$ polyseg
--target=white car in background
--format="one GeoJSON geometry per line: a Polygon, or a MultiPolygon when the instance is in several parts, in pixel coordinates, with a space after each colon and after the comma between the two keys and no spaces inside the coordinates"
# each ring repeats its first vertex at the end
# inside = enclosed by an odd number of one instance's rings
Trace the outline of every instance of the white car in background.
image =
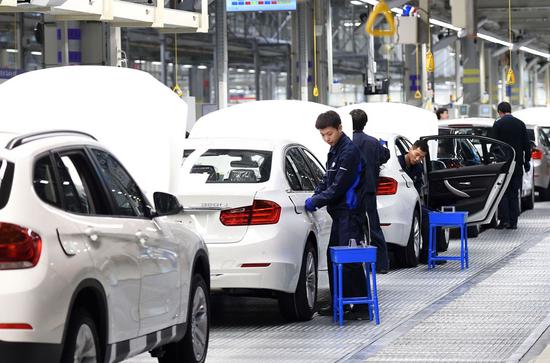
{"type": "Polygon", "coordinates": [[[312,213],[304,210],[305,201],[322,179],[325,170],[309,150],[297,143],[272,140],[227,138],[187,139],[184,153],[185,157],[181,170],[181,188],[177,193],[184,208],[186,225],[203,236],[210,252],[212,289],[228,293],[261,294],[278,299],[282,315],[289,320],[309,320],[316,310],[317,292],[319,273],[326,275],[327,265],[326,255],[332,220],[324,207],[312,213]]]}
{"type": "Polygon", "coordinates": [[[209,333],[209,262],[206,246],[201,238],[182,224],[180,204],[174,196],[164,193],[154,193],[154,209],[138,185],[118,160],[90,135],[73,131],[50,131],[21,135],[0,133],[0,289],[0,361],[5,362],[53,362],[98,363],[120,361],[143,352],[152,351],[160,363],[179,362],[205,362],[209,333]]]}
{"type": "MultiPolygon", "coordinates": [[[[465,118],[461,119],[439,121],[440,134],[444,134],[449,132],[452,134],[475,135],[488,137],[495,120],[490,118],[465,118]]],[[[520,195],[521,200],[517,202],[521,205],[519,211],[533,209],[535,200],[535,177],[537,164],[535,160],[531,159],[531,167],[529,171],[523,173],[522,189],[520,195]]],[[[529,135],[533,133],[533,125],[526,125],[529,135]]],[[[480,143],[475,145],[480,153],[482,152],[480,143]]]]}
{"type": "Polygon", "coordinates": [[[535,186],[542,200],[550,200],[550,107],[536,107],[519,110],[512,114],[532,126],[529,126],[531,140],[534,144],[534,148],[532,153],[532,157],[534,164],[534,168],[535,186]]]}

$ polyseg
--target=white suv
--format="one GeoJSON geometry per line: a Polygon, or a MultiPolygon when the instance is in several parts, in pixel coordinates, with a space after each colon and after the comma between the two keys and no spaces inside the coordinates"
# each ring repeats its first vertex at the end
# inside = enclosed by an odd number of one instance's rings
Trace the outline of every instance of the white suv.
{"type": "Polygon", "coordinates": [[[51,131],[24,135],[0,134],[0,142],[10,141],[0,151],[0,358],[1,363],[42,362],[99,363],[120,361],[148,350],[162,362],[204,362],[207,352],[209,332],[209,294],[210,276],[207,249],[201,238],[183,226],[181,215],[182,209],[174,196],[158,192],[154,194],[155,208],[151,207],[141,190],[117,159],[89,135],[73,131],[51,131]]]}

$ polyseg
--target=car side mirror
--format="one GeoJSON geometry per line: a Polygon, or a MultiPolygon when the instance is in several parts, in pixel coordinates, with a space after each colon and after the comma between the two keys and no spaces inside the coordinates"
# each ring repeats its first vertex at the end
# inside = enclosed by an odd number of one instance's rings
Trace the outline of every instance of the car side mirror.
{"type": "Polygon", "coordinates": [[[175,196],[167,193],[161,192],[155,192],[153,196],[156,211],[159,216],[173,215],[182,212],[183,208],[175,196]]]}

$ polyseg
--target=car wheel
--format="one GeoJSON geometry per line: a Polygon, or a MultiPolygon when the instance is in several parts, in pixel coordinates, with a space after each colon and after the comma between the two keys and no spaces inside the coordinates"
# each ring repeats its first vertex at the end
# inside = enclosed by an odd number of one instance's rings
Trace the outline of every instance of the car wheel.
{"type": "Polygon", "coordinates": [[[286,320],[293,321],[307,321],[311,319],[316,310],[317,304],[317,284],[318,286],[317,253],[312,243],[307,243],[302,260],[301,270],[295,293],[280,293],[278,301],[281,313],[286,320]]]}
{"type": "Polygon", "coordinates": [[[204,279],[200,274],[194,274],[192,282],[191,293],[189,297],[189,303],[186,334],[180,341],[168,344],[164,348],[164,354],[158,358],[159,363],[175,363],[184,362],[201,363],[205,361],[207,353],[209,338],[210,310],[209,295],[208,288],[204,279]]]}
{"type": "Polygon", "coordinates": [[[468,226],[467,230],[467,234],[468,238],[474,238],[478,237],[480,232],[480,228],[479,225],[474,225],[472,226],[468,226]]]}
{"type": "Polygon", "coordinates": [[[406,247],[402,248],[401,256],[400,261],[400,265],[406,267],[416,267],[418,264],[423,243],[422,242],[422,237],[420,219],[418,211],[414,211],[408,242],[406,247]]]}
{"type": "Polygon", "coordinates": [[[81,309],[77,309],[72,315],[69,324],[61,362],[64,363],[98,363],[103,361],[100,357],[100,349],[97,331],[95,323],[88,311],[81,309]]]}

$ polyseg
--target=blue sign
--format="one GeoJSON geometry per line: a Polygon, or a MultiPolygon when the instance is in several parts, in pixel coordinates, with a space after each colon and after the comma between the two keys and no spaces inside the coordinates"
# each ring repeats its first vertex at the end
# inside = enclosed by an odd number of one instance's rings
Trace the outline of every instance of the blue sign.
{"type": "Polygon", "coordinates": [[[12,69],[0,68],[0,79],[9,79],[14,77],[21,73],[21,70],[19,69],[12,69]]]}
{"type": "Polygon", "coordinates": [[[226,12],[246,12],[269,11],[289,11],[296,10],[296,0],[226,0],[226,12]]]}

